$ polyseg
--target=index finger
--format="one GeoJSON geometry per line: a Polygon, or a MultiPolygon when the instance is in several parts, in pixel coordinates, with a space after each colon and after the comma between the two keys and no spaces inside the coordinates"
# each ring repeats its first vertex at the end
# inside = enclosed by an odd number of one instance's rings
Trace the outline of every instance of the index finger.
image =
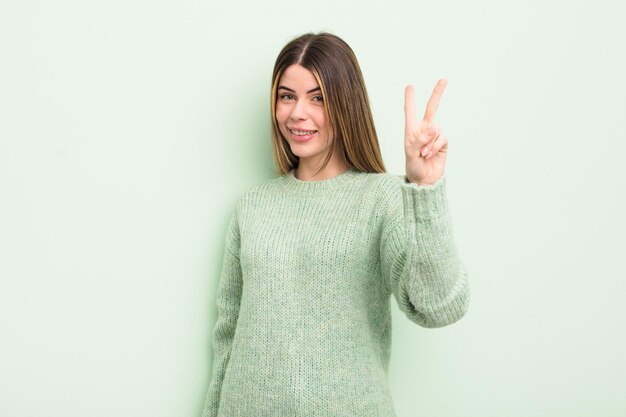
{"type": "Polygon", "coordinates": [[[414,129],[417,122],[417,115],[415,107],[414,90],[412,85],[408,85],[405,89],[405,102],[404,106],[405,114],[405,135],[407,135],[414,129]]]}
{"type": "Polygon", "coordinates": [[[447,84],[447,79],[440,79],[434,88],[433,92],[427,104],[426,110],[423,118],[425,121],[432,122],[439,104],[439,102],[447,84]]]}

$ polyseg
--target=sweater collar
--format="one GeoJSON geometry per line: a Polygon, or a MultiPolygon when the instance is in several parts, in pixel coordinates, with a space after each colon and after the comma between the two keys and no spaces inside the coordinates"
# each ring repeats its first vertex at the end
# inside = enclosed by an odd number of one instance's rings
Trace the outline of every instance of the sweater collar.
{"type": "Polygon", "coordinates": [[[348,183],[358,175],[360,171],[357,171],[353,168],[349,168],[348,170],[333,177],[328,179],[307,181],[299,179],[295,177],[295,169],[293,169],[283,176],[284,183],[288,187],[290,191],[301,192],[307,192],[331,190],[339,188],[348,183]]]}

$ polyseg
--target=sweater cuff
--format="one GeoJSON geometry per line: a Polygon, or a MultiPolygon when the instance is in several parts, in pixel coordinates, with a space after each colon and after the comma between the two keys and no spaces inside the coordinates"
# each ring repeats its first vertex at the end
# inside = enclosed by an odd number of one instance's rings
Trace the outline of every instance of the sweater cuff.
{"type": "Polygon", "coordinates": [[[446,193],[447,178],[443,176],[431,185],[420,185],[406,182],[402,186],[405,214],[407,221],[407,233],[420,259],[430,261],[450,258],[455,256],[455,246],[452,234],[452,225],[446,193]]]}

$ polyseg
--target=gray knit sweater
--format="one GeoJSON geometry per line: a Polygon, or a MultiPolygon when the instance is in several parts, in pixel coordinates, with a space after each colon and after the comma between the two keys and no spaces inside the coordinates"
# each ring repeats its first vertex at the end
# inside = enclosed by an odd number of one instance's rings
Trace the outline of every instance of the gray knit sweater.
{"type": "Polygon", "coordinates": [[[395,417],[387,376],[391,343],[391,319],[390,302],[392,293],[402,312],[413,322],[424,327],[441,327],[458,321],[468,310],[469,290],[466,271],[458,256],[446,196],[446,175],[432,185],[419,186],[408,182],[406,177],[383,173],[365,173],[351,169],[328,180],[306,181],[296,179],[293,171],[249,188],[239,198],[227,232],[222,270],[217,295],[218,318],[213,331],[214,367],[202,417],[395,417]]]}

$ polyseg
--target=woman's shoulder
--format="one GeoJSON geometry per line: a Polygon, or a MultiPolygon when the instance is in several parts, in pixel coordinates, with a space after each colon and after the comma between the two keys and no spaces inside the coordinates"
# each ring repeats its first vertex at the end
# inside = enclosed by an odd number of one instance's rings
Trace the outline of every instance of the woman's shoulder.
{"type": "Polygon", "coordinates": [[[398,207],[402,206],[403,196],[402,186],[405,184],[405,176],[393,173],[385,172],[386,173],[377,174],[376,182],[377,181],[376,187],[379,191],[379,200],[378,202],[384,211],[394,212],[398,207]]]}
{"type": "Polygon", "coordinates": [[[241,197],[251,197],[261,195],[266,195],[273,192],[277,192],[279,184],[283,181],[284,175],[275,175],[268,178],[258,180],[245,188],[244,189],[241,194],[241,197]]]}
{"type": "Polygon", "coordinates": [[[385,187],[393,188],[397,188],[400,184],[404,183],[404,175],[395,174],[395,173],[384,172],[382,173],[368,173],[367,177],[372,181],[374,181],[378,184],[385,187]]]}
{"type": "Polygon", "coordinates": [[[404,175],[395,174],[395,173],[384,172],[382,173],[367,173],[364,177],[364,184],[367,188],[369,190],[380,196],[384,199],[394,199],[402,195],[401,187],[405,182],[404,175]]]}
{"type": "Polygon", "coordinates": [[[262,179],[245,186],[239,194],[237,200],[237,204],[240,205],[252,202],[270,197],[280,191],[279,186],[282,176],[276,176],[276,175],[269,178],[262,179]]]}

